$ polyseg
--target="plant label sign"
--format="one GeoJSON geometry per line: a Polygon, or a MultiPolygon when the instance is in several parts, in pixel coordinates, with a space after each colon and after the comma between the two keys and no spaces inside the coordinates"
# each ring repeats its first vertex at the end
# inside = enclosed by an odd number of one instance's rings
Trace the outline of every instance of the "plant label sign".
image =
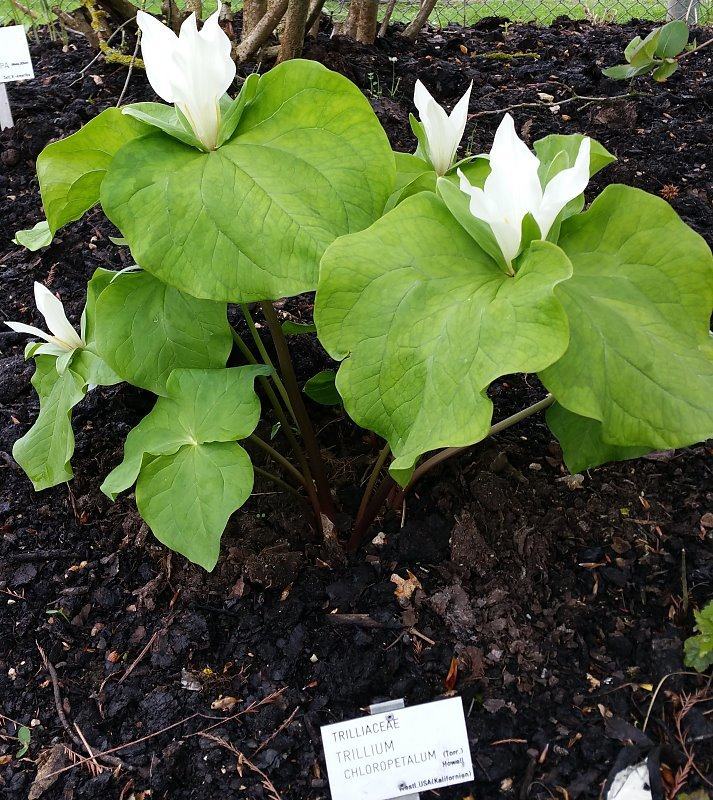
{"type": "Polygon", "coordinates": [[[323,726],[321,730],[331,793],[336,800],[386,800],[472,780],[474,776],[461,698],[456,697],[323,726]]]}
{"type": "Polygon", "coordinates": [[[34,78],[34,72],[31,60],[26,33],[23,25],[13,25],[15,26],[0,27],[0,83],[34,78]]]}
{"type": "Polygon", "coordinates": [[[25,30],[23,25],[13,25],[15,26],[0,27],[0,130],[7,128],[12,128],[14,124],[4,82],[35,78],[25,30]]]}

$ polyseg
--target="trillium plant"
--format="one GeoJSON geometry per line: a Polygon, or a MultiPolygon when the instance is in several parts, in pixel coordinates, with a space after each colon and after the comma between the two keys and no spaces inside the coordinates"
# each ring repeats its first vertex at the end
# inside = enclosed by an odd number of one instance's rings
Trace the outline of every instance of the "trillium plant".
{"type": "Polygon", "coordinates": [[[213,15],[200,30],[190,16],[177,37],[148,14],[139,13],[144,58],[151,86],[167,104],[141,103],[104,111],[72,136],[47,146],[37,163],[48,237],[98,204],[120,231],[137,267],[115,273],[100,268],[90,280],[81,328],[69,323],[58,299],[36,283],[36,302],[50,332],[17,321],[9,326],[43,341],[27,345],[41,406],[37,421],[15,445],[14,456],[39,491],[72,477],[72,410],[92,388],[125,381],[155,394],[155,406],[126,437],[123,459],[105,478],[101,488],[111,499],[134,487],[138,510],[159,540],[209,570],[216,565],[226,521],[250,497],[256,470],[305,500],[313,524],[334,542],[336,503],[303,395],[342,407],[355,423],[383,440],[351,531],[340,531],[354,548],[385,502],[395,503],[422,474],[441,460],[544,408],[571,472],[713,437],[713,342],[708,328],[713,300],[713,258],[703,239],[685,225],[665,201],[634,188],[611,184],[584,209],[584,191],[591,176],[615,160],[598,142],[580,135],[544,137],[530,148],[518,138],[512,117],[504,115],[489,153],[456,160],[467,117],[470,87],[449,116],[419,81],[414,98],[420,119],[410,119],[418,144],[415,154],[394,153],[367,100],[350,81],[314,62],[295,60],[246,79],[234,99],[228,93],[236,74],[227,40],[213,15]],[[489,388],[494,379],[517,372],[537,374],[547,393],[540,402],[494,425],[489,388]],[[289,356],[288,337],[313,331],[339,368],[299,385],[289,356]],[[314,291],[314,326],[280,321],[274,301],[314,291]]]}

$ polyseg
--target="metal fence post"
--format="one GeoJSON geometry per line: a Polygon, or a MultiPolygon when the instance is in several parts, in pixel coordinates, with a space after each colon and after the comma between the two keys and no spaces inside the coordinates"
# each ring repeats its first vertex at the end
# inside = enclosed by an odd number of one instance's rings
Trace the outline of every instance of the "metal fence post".
{"type": "Polygon", "coordinates": [[[668,0],[667,7],[667,20],[683,20],[690,24],[694,24],[698,22],[699,12],[699,0],[668,0]]]}

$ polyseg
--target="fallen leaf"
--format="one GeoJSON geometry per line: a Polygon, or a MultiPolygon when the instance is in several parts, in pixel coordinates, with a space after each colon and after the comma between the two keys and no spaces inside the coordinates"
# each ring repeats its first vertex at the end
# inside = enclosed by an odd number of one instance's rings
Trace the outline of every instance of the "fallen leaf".
{"type": "Polygon", "coordinates": [[[455,689],[458,673],[458,659],[453,655],[445,681],[445,686],[446,690],[451,691],[455,689]]]}
{"type": "Polygon", "coordinates": [[[230,696],[224,696],[226,697],[221,697],[211,703],[211,710],[225,711],[230,710],[239,702],[239,698],[234,697],[230,696]]]}
{"type": "Polygon", "coordinates": [[[394,592],[396,598],[400,605],[404,606],[409,603],[416,589],[422,589],[422,585],[416,576],[409,570],[407,570],[407,578],[403,579],[396,572],[391,575],[390,581],[396,585],[394,592]]]}
{"type": "Polygon", "coordinates": [[[28,793],[28,800],[38,800],[55,782],[59,776],[59,771],[67,764],[66,749],[62,744],[56,744],[51,749],[40,752],[37,759],[38,766],[37,773],[28,793]]]}
{"type": "Polygon", "coordinates": [[[713,512],[707,512],[701,516],[700,522],[701,526],[707,529],[713,529],[713,512]]]}

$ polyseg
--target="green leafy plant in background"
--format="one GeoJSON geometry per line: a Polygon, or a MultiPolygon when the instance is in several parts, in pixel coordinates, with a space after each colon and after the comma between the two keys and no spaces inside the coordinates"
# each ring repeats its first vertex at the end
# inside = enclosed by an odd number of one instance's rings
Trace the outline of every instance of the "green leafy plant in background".
{"type": "MultiPolygon", "coordinates": [[[[303,398],[343,407],[356,423],[385,439],[367,482],[346,546],[355,548],[385,502],[394,504],[425,471],[465,448],[543,409],[572,472],[662,448],[685,446],[713,435],[713,344],[708,327],[713,300],[713,259],[707,245],[660,199],[628,186],[610,186],[583,211],[587,180],[614,159],[601,145],[582,135],[544,137],[529,151],[505,115],[489,152],[457,160],[467,116],[469,89],[449,116],[420,83],[415,98],[420,117],[411,121],[419,146],[414,154],[394,153],[366,98],[347,79],[313,62],[291,61],[245,81],[235,100],[224,94],[228,63],[210,66],[209,97],[178,91],[174,83],[192,78],[189,52],[182,78],[151,70],[165,59],[145,58],[149,78],[174,106],[144,103],[105,111],[72,136],[47,146],[37,162],[48,236],[99,203],[140,266],[117,273],[98,270],[90,281],[81,330],[44,312],[49,298],[37,295],[51,333],[14,325],[47,341],[25,352],[37,362],[33,383],[40,397],[40,416],[12,452],[39,490],[71,478],[72,410],[92,388],[125,381],[155,394],[155,406],[127,437],[123,459],[101,486],[111,499],[135,485],[137,508],[160,541],[209,570],[216,564],[227,519],[248,500],[256,471],[309,503],[311,521],[330,541],[337,515],[327,468],[303,398]],[[489,384],[512,372],[536,373],[549,392],[541,401],[494,425],[489,384]],[[286,337],[314,332],[340,368],[321,372],[299,386],[286,337]],[[315,290],[314,326],[280,321],[273,301],[315,290]],[[228,304],[240,307],[246,336],[228,323],[228,304]],[[252,463],[258,450],[274,462],[272,473],[252,463]],[[260,334],[255,315],[260,314],[271,345],[260,334]],[[261,418],[270,434],[266,440],[258,430],[261,418]]],[[[159,34],[157,48],[182,47],[180,40],[159,34]]],[[[222,47],[208,47],[210,57],[230,58],[222,47]]],[[[189,24],[188,37],[202,36],[189,24]]]]}
{"type": "Polygon", "coordinates": [[[700,611],[694,611],[696,623],[695,628],[697,633],[684,641],[685,665],[703,673],[713,665],[713,600],[700,611]]]}
{"type": "Polygon", "coordinates": [[[624,55],[627,63],[603,69],[602,71],[605,76],[618,80],[629,79],[649,72],[656,81],[664,82],[678,69],[680,56],[688,48],[689,30],[688,25],[680,20],[672,20],[664,25],[656,28],[643,39],[637,35],[627,46],[624,55]]]}

